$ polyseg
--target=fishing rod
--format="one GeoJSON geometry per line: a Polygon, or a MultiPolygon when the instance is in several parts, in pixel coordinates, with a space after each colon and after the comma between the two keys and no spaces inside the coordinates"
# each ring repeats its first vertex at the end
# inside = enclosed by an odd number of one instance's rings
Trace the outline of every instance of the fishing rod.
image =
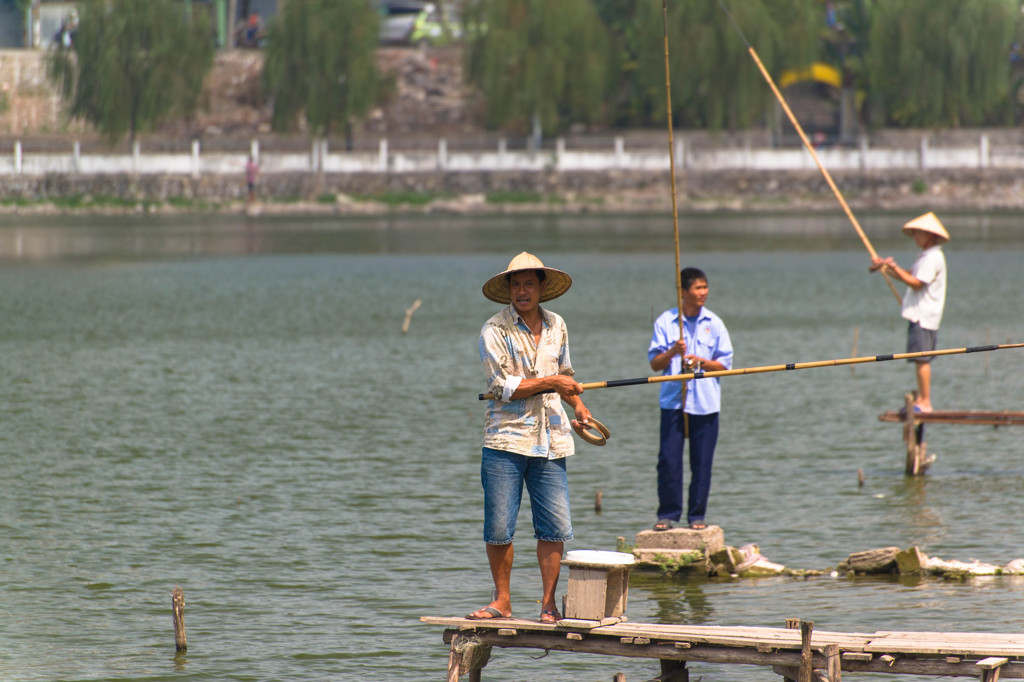
{"type": "MultiPolygon", "coordinates": [[[[674,154],[674,148],[670,70],[668,30],[668,17],[667,0],[663,0],[664,57],[666,85],[667,118],[671,184],[671,198],[674,232],[675,258],[675,271],[679,335],[679,339],[685,339],[684,332],[684,324],[682,284],[676,178],[674,154]]],[[[689,438],[689,421],[685,408],[687,400],[687,384],[685,380],[681,382],[681,402],[683,414],[683,433],[685,438],[689,438]]],[[[684,367],[687,362],[683,359],[684,367]]]]}
{"type": "MultiPolygon", "coordinates": [[[[760,59],[756,51],[747,40],[745,35],[736,22],[722,0],[718,0],[719,4],[746,46],[749,53],[795,129],[849,219],[853,225],[872,258],[877,259],[877,254],[839,189],[833,180],[829,172],[820,160],[815,150],[782,94],[760,59]]],[[[882,273],[885,280],[896,299],[902,304],[902,299],[888,274],[883,269],[882,273]]]]}
{"type": "MultiPolygon", "coordinates": [[[[949,349],[868,356],[751,367],[726,370],[700,371],[676,375],[644,377],[640,378],[587,383],[580,384],[584,391],[596,389],[645,384],[652,384],[670,381],[680,381],[764,373],[834,366],[839,366],[918,358],[992,351],[1019,348],[1024,347],[1024,342],[1013,344],[999,344],[949,349]]],[[[479,400],[493,399],[493,394],[478,394],[479,400]]],[[[541,393],[554,393],[553,389],[541,393]]]]}

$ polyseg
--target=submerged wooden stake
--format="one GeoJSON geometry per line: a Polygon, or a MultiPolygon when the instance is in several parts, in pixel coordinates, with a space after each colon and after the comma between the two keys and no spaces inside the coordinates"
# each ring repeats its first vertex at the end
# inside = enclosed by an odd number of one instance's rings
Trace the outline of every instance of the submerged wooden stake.
{"type": "Polygon", "coordinates": [[[421,305],[422,303],[421,299],[416,299],[412,305],[406,310],[402,328],[402,333],[407,333],[411,323],[412,316],[421,305]]]}
{"type": "Polygon", "coordinates": [[[184,619],[184,593],[181,587],[176,585],[172,591],[172,605],[176,650],[179,652],[186,652],[187,646],[184,619]]]}

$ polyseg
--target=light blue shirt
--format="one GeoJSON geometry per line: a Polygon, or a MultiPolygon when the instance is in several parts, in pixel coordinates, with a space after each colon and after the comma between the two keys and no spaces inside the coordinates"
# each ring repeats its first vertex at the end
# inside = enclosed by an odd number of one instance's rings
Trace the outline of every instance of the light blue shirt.
{"type": "MultiPolygon", "coordinates": [[[[688,353],[719,362],[728,369],[732,369],[733,349],[728,331],[720,318],[706,307],[702,307],[694,323],[688,318],[684,318],[684,337],[688,353]]],[[[705,415],[721,412],[721,392],[719,378],[705,378],[688,381],[685,413],[697,415],[705,415]]],[[[659,354],[669,349],[679,338],[679,323],[678,308],[673,308],[661,314],[654,323],[652,336],[648,352],[649,361],[659,354]]],[[[677,381],[661,382],[660,405],[663,409],[681,409],[682,383],[677,381]]],[[[675,375],[683,373],[681,356],[674,356],[662,375],[675,375]]]]}

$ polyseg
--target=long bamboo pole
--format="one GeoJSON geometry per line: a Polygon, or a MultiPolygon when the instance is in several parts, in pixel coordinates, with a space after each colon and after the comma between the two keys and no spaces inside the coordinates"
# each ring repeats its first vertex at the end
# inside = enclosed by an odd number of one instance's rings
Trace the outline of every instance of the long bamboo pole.
{"type": "MultiPolygon", "coordinates": [[[[878,258],[877,254],[868,238],[827,169],[820,160],[814,148],[781,92],[760,59],[756,51],[749,43],[724,4],[719,0],[721,6],[746,45],[749,53],[801,139],[849,219],[857,232],[872,259],[878,258]]],[[[882,274],[896,299],[902,304],[902,298],[896,289],[889,275],[883,269],[882,274]]]]}
{"type": "MultiPolygon", "coordinates": [[[[682,288],[679,230],[673,132],[669,52],[667,0],[663,0],[664,57],[665,67],[667,112],[668,140],[668,148],[670,163],[671,187],[671,198],[674,232],[675,258],[675,269],[679,338],[684,341],[684,322],[682,288]]],[[[687,397],[687,384],[685,380],[681,382],[681,408],[683,415],[684,437],[689,438],[688,419],[685,412],[687,397]]]]}
{"type": "MultiPolygon", "coordinates": [[[[640,378],[587,383],[582,383],[581,387],[585,390],[667,382],[755,374],[814,368],[851,365],[886,361],[971,353],[1020,348],[1024,347],[1024,342],[1013,344],[1000,344],[916,352],[900,353],[793,363],[711,371],[699,371],[676,375],[645,377],[640,378]]],[[[483,400],[493,399],[492,394],[479,394],[478,399],[483,400]]]]}

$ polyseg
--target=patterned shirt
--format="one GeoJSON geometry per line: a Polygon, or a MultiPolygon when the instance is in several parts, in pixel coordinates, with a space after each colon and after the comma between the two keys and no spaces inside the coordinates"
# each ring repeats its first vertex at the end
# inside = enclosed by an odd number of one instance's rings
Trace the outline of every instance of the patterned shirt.
{"type": "Polygon", "coordinates": [[[499,397],[487,401],[483,446],[532,457],[562,458],[575,453],[570,424],[558,393],[545,393],[514,400],[511,396],[524,378],[541,378],[558,374],[573,375],[569,353],[566,326],[561,316],[541,308],[543,324],[539,344],[535,343],[534,337],[514,306],[510,305],[487,321],[480,332],[479,353],[485,371],[487,392],[499,397]]]}

